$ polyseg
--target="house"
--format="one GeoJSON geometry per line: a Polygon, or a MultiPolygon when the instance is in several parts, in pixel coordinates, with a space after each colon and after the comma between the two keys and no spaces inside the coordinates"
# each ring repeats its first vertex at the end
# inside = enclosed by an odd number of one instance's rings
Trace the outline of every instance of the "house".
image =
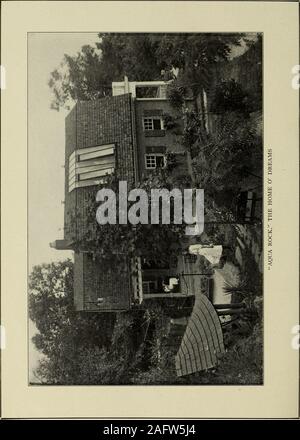
{"type": "MultiPolygon", "coordinates": [[[[85,249],[81,244],[87,230],[87,200],[95,197],[98,185],[106,175],[116,170],[120,179],[127,181],[128,188],[133,187],[153,169],[166,166],[169,153],[176,157],[176,172],[183,175],[191,174],[191,169],[187,167],[186,153],[182,145],[182,137],[184,121],[182,114],[172,108],[167,99],[167,83],[163,81],[130,82],[125,76],[124,81],[112,83],[112,95],[98,100],[77,102],[67,117],[65,124],[65,202],[64,239],[55,241],[50,245],[57,249],[69,249],[74,251],[74,301],[76,310],[99,311],[127,310],[135,304],[140,304],[150,298],[189,296],[201,288],[205,277],[200,277],[197,261],[192,261],[188,258],[180,257],[176,263],[172,262],[166,267],[142,258],[135,258],[130,261],[111,261],[110,267],[105,267],[89,249],[85,249]]],[[[210,110],[210,93],[221,80],[235,79],[244,82],[257,99],[257,107],[251,116],[256,122],[257,132],[261,134],[261,39],[248,52],[217,69],[213,76],[213,86],[202,96],[200,109],[205,118],[205,125],[208,132],[213,131],[218,116],[212,114],[210,110]]],[[[192,106],[193,102],[186,100],[186,106],[192,106]]]]}
{"type": "MultiPolygon", "coordinates": [[[[166,97],[166,83],[162,81],[146,82],[131,82],[125,77],[123,82],[112,83],[112,96],[93,101],[77,102],[66,118],[65,125],[65,202],[64,239],[55,241],[50,245],[57,249],[69,249],[74,251],[74,303],[77,311],[116,311],[127,310],[135,304],[140,304],[148,298],[161,297],[179,297],[193,294],[191,278],[186,281],[177,273],[187,270],[183,260],[173,265],[156,267],[157,263],[141,258],[135,258],[129,262],[125,255],[122,261],[111,261],[109,267],[104,267],[101,261],[89,250],[80,245],[87,229],[87,200],[91,197],[95,198],[98,184],[103,180],[104,176],[117,170],[121,180],[126,180],[129,188],[137,184],[149,171],[166,165],[166,156],[170,151],[178,157],[178,163],[185,163],[185,153],[180,143],[183,127],[182,114],[171,107],[166,97]],[[167,126],[171,119],[174,129],[169,130],[167,126]],[[172,282],[174,288],[168,288],[172,282]]],[[[190,262],[186,263],[192,273],[195,269],[190,267],[190,262]]]]}

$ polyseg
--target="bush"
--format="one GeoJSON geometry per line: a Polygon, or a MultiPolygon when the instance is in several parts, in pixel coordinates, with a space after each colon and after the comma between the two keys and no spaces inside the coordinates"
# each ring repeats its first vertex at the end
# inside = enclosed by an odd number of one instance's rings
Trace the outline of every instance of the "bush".
{"type": "Polygon", "coordinates": [[[228,384],[243,384],[247,385],[262,384],[263,374],[263,340],[262,325],[261,323],[257,323],[254,328],[251,335],[245,338],[241,338],[229,349],[222,359],[220,365],[216,371],[216,379],[219,383],[228,384]]]}

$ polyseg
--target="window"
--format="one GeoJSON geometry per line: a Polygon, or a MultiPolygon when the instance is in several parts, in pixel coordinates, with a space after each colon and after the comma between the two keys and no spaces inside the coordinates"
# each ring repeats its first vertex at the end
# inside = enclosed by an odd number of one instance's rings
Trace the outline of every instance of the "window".
{"type": "Polygon", "coordinates": [[[158,285],[157,280],[151,280],[147,281],[143,281],[142,284],[143,294],[157,293],[158,289],[158,285]]]}
{"type": "Polygon", "coordinates": [[[69,192],[76,188],[96,185],[102,182],[105,175],[110,174],[114,171],[115,165],[115,159],[114,144],[107,144],[109,145],[104,145],[76,150],[69,156],[69,192]]]}
{"type": "Polygon", "coordinates": [[[143,85],[138,85],[138,83],[135,87],[135,91],[136,97],[138,99],[152,99],[150,100],[157,99],[166,99],[166,95],[167,85],[165,84],[151,84],[147,83],[143,85]]]}
{"type": "Polygon", "coordinates": [[[146,154],[145,157],[145,163],[146,169],[164,168],[165,166],[165,156],[162,154],[146,154]]]}
{"type": "Polygon", "coordinates": [[[160,90],[159,86],[136,86],[136,97],[139,98],[159,98],[160,96],[160,90]]]}
{"type": "Polygon", "coordinates": [[[149,118],[144,118],[143,121],[143,126],[145,131],[152,130],[164,130],[164,128],[163,119],[160,117],[153,117],[149,118]]]}

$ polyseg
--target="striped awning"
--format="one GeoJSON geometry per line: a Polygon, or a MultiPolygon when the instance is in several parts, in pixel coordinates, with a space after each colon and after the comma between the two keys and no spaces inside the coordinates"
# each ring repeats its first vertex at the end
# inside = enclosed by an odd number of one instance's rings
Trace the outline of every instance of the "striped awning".
{"type": "Polygon", "coordinates": [[[223,340],[223,336],[219,318],[212,304],[205,295],[199,293],[196,298],[192,314],[189,319],[188,324],[179,349],[175,357],[175,363],[177,376],[185,376],[200,371],[207,370],[216,366],[218,362],[218,357],[225,352],[223,340]]]}

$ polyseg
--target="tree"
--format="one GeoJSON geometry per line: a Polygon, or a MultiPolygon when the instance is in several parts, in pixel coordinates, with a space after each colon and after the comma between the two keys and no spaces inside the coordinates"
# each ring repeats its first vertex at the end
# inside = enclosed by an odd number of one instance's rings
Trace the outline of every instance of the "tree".
{"type": "Polygon", "coordinates": [[[243,114],[247,118],[251,112],[255,109],[253,101],[251,98],[249,93],[242,88],[241,84],[232,79],[228,81],[223,81],[219,84],[217,84],[215,91],[214,91],[210,107],[210,111],[215,114],[222,114],[226,112],[238,112],[243,114]]]}
{"type": "Polygon", "coordinates": [[[88,100],[97,99],[111,94],[111,86],[108,81],[107,77],[97,50],[91,46],[85,45],[77,55],[73,56],[65,55],[58,68],[51,72],[48,84],[52,91],[53,97],[51,104],[51,108],[57,110],[63,107],[69,109],[71,103],[77,100],[88,100]]]}
{"type": "Polygon", "coordinates": [[[73,264],[70,259],[66,261],[35,266],[30,274],[29,283],[29,315],[31,320],[34,321],[39,332],[50,339],[55,338],[58,328],[68,325],[69,319],[73,312],[72,305],[73,279],[73,264]]]}
{"type": "MultiPolygon", "coordinates": [[[[181,188],[174,180],[170,172],[166,169],[157,169],[151,173],[142,181],[138,184],[137,188],[144,189],[147,195],[149,203],[148,208],[148,224],[140,224],[133,225],[128,222],[125,224],[120,224],[118,220],[119,205],[116,206],[117,215],[116,224],[107,223],[103,225],[98,225],[96,221],[96,212],[99,204],[96,200],[96,193],[103,188],[107,188],[112,189],[117,196],[116,199],[118,200],[120,178],[117,173],[111,175],[106,177],[105,183],[100,184],[94,192],[90,194],[89,199],[86,203],[87,211],[87,215],[84,220],[83,235],[77,243],[78,250],[83,249],[88,250],[104,260],[109,261],[118,259],[123,260],[125,254],[128,258],[135,256],[148,256],[148,258],[155,259],[158,257],[168,262],[173,252],[175,254],[180,246],[180,240],[184,233],[185,224],[166,224],[151,224],[150,220],[151,200],[151,188],[172,190],[174,187],[181,188]]],[[[172,200],[171,198],[170,210],[172,216],[172,200]]],[[[128,209],[134,204],[128,203],[128,209]]],[[[118,270],[122,269],[120,263],[118,270]]],[[[76,221],[76,214],[73,219],[76,221]]]]}
{"type": "Polygon", "coordinates": [[[110,314],[86,314],[75,311],[73,303],[73,263],[69,260],[60,262],[40,265],[34,267],[30,275],[29,284],[29,317],[36,325],[38,332],[33,338],[33,342],[38,350],[46,356],[41,362],[36,374],[44,380],[54,383],[73,383],[78,366],[78,357],[83,349],[102,348],[109,345],[115,317],[110,314]]]}
{"type": "Polygon", "coordinates": [[[224,114],[205,144],[196,142],[193,149],[199,153],[194,157],[194,166],[197,177],[198,185],[206,190],[206,194],[211,196],[215,199],[220,191],[230,191],[236,194],[240,191],[240,186],[241,180],[245,178],[257,168],[260,169],[262,157],[262,151],[261,138],[255,133],[255,128],[250,119],[245,119],[242,115],[232,112],[224,114]],[[254,159],[257,159],[256,164],[254,159]]]}
{"type": "Polygon", "coordinates": [[[175,83],[170,85],[173,90],[171,94],[171,102],[176,96],[175,103],[180,103],[180,92],[186,94],[187,90],[191,91],[195,106],[195,111],[200,117],[201,129],[204,135],[206,134],[205,119],[205,93],[211,86],[214,75],[214,68],[219,64],[228,60],[233,46],[241,45],[241,40],[245,38],[245,34],[238,33],[216,34],[211,33],[195,34],[165,34],[159,37],[152,37],[160,39],[157,54],[158,58],[164,60],[164,68],[168,71],[174,69],[178,69],[178,75],[175,83]],[[175,84],[177,89],[174,89],[175,84]]]}
{"type": "Polygon", "coordinates": [[[104,34],[99,33],[100,42],[96,43],[97,48],[101,51],[101,59],[104,68],[110,68],[112,81],[123,80],[124,75],[128,76],[129,80],[134,81],[140,81],[155,80],[161,78],[161,63],[156,54],[159,42],[152,38],[152,34],[120,34],[108,33],[104,34]]]}
{"type": "Polygon", "coordinates": [[[156,52],[157,59],[163,60],[161,66],[167,70],[178,69],[182,72],[187,83],[197,91],[200,87],[208,85],[210,82],[211,67],[229,58],[233,46],[240,45],[242,40],[246,34],[236,33],[231,34],[229,33],[224,34],[208,33],[188,33],[186,34],[152,34],[150,38],[158,44],[156,52]]]}
{"type": "Polygon", "coordinates": [[[173,70],[179,68],[182,81],[190,86],[194,92],[195,96],[209,83],[211,76],[211,68],[217,63],[228,58],[233,45],[239,45],[244,34],[132,34],[98,33],[99,41],[95,42],[95,47],[86,45],[74,56],[65,55],[59,67],[51,73],[49,83],[53,96],[51,108],[58,110],[63,107],[69,107],[70,102],[78,100],[88,100],[97,99],[111,94],[111,81],[121,81],[126,74],[131,81],[150,81],[162,79],[161,71],[164,71],[167,79],[174,77],[173,70]]]}
{"type": "Polygon", "coordinates": [[[157,43],[152,41],[149,34],[113,34],[115,33],[103,34],[99,33],[99,41],[95,43],[96,48],[88,45],[83,46],[80,51],[74,56],[65,55],[59,67],[50,74],[49,86],[52,91],[53,99],[52,98],[51,108],[57,110],[64,107],[68,109],[71,102],[78,100],[92,100],[111,95],[111,83],[114,81],[119,81],[123,80],[126,74],[130,80],[154,80],[160,78],[160,68],[156,58],[155,52],[157,43]],[[142,63],[138,60],[143,59],[142,63]]]}

